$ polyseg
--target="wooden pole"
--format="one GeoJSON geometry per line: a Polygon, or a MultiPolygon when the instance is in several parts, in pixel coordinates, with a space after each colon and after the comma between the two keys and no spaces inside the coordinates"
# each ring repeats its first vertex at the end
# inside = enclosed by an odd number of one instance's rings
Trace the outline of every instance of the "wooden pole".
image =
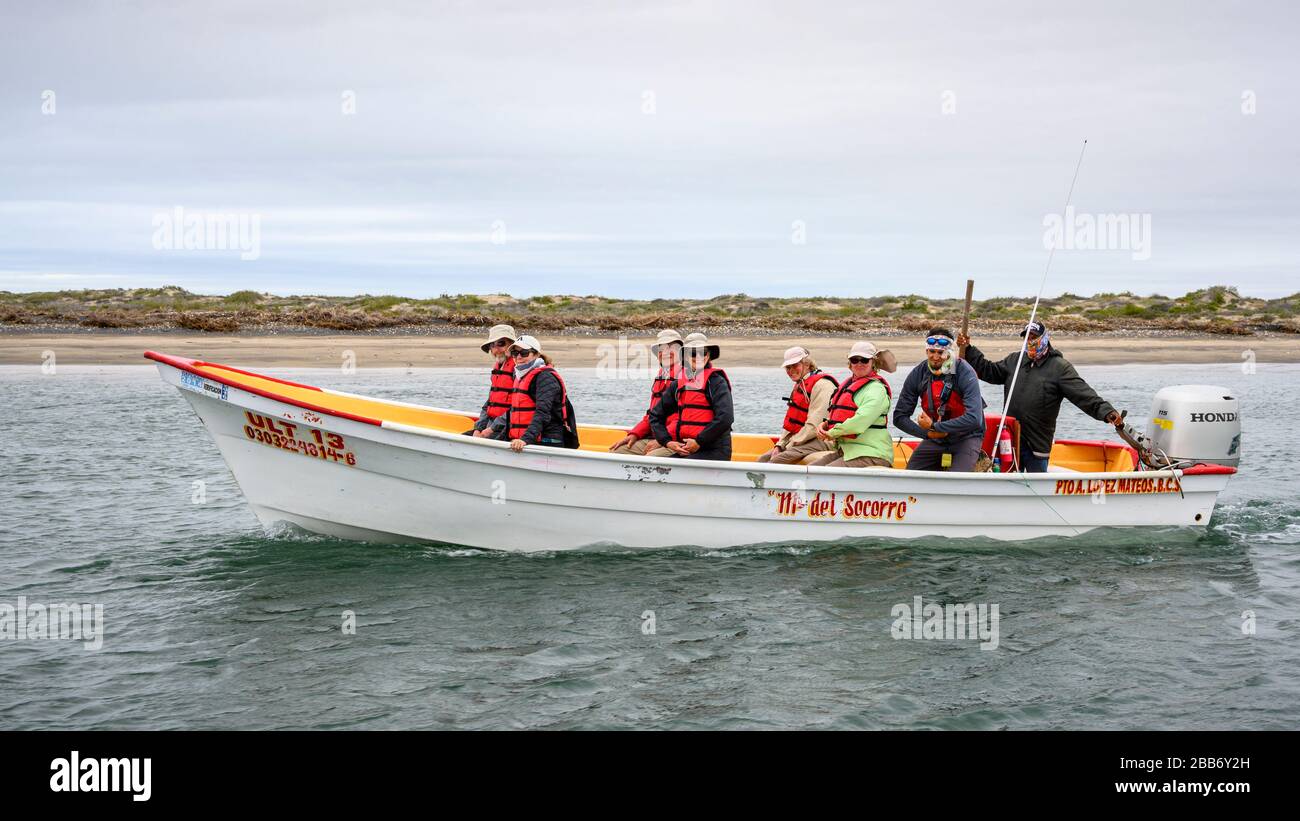
{"type": "MultiPolygon", "coordinates": [[[[969,318],[971,309],[974,283],[973,279],[968,279],[966,287],[965,302],[964,310],[961,327],[961,333],[968,336],[969,328],[969,318]]],[[[966,350],[964,345],[959,347],[959,358],[965,359],[966,350]]]]}

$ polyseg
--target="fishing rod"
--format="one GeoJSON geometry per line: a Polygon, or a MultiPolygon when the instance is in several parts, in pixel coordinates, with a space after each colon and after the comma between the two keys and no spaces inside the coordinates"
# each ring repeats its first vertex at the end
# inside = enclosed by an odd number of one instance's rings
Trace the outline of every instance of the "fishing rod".
{"type": "MultiPolygon", "coordinates": [[[[1022,335],[1022,342],[1019,349],[1011,383],[1004,395],[1003,413],[993,440],[995,449],[1005,425],[1007,413],[1016,385],[1022,361],[1027,349],[1028,335],[1027,329],[1022,335]]],[[[1057,243],[1053,242],[1049,248],[1049,253],[1045,268],[1026,328],[1035,321],[1041,298],[1049,273],[1057,243]]],[[[1087,145],[1086,138],[1083,142],[1072,180],[1070,184],[1062,214],[1062,224],[1064,225],[1087,145]]]]}

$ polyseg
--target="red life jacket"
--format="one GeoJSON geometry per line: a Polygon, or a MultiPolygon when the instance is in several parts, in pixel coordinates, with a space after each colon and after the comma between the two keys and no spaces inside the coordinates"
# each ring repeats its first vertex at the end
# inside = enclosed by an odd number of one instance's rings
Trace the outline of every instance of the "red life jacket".
{"type": "Polygon", "coordinates": [[[924,410],[934,421],[959,418],[965,411],[965,407],[958,392],[955,390],[956,378],[955,373],[946,379],[937,379],[931,374],[930,390],[922,393],[921,398],[924,410]]]}
{"type": "Polygon", "coordinates": [[[540,372],[549,371],[559,380],[561,391],[560,404],[563,419],[567,422],[567,390],[562,379],[554,368],[548,365],[540,365],[529,370],[519,379],[514,382],[511,395],[509,440],[521,438],[533,420],[536,408],[536,404],[532,393],[534,380],[540,372]]]}
{"type": "MultiPolygon", "coordinates": [[[[847,420],[856,414],[858,408],[854,394],[871,382],[880,382],[884,388],[888,398],[892,400],[892,393],[889,383],[876,371],[868,376],[850,379],[838,387],[832,398],[827,418],[832,426],[847,420]]],[[[869,426],[872,429],[887,429],[888,408],[877,421],[869,426]]],[[[859,434],[850,434],[838,438],[850,440],[856,439],[859,434]]]]}
{"type": "Polygon", "coordinates": [[[491,381],[486,413],[489,419],[494,419],[507,411],[511,406],[511,393],[514,386],[514,367],[515,363],[513,357],[508,357],[500,364],[494,366],[491,372],[491,381]]]}
{"type": "Polygon", "coordinates": [[[802,380],[796,384],[788,400],[788,407],[783,427],[787,431],[793,434],[798,433],[807,422],[807,417],[813,388],[818,381],[824,378],[829,379],[837,388],[839,383],[829,374],[819,370],[814,370],[802,380]]]}
{"type": "MultiPolygon", "coordinates": [[[[669,385],[677,381],[683,371],[680,365],[667,375],[664,375],[663,370],[656,376],[652,384],[652,393],[649,408],[652,409],[662,401],[662,397],[669,385]]],[[[679,414],[674,412],[666,418],[665,423],[668,430],[673,431],[676,427],[679,414]]]]}
{"type": "Polygon", "coordinates": [[[679,410],[679,416],[675,428],[670,428],[675,440],[681,442],[695,437],[713,421],[715,413],[708,396],[707,384],[711,375],[717,373],[722,375],[730,388],[730,382],[723,370],[707,367],[697,373],[694,379],[688,379],[684,370],[678,375],[676,399],[679,410]]]}

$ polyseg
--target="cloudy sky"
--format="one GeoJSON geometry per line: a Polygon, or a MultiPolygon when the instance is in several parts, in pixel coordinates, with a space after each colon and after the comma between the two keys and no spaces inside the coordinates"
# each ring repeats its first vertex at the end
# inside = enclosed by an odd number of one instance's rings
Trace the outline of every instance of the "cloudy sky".
{"type": "Polygon", "coordinates": [[[1093,218],[1119,219],[1131,234],[1074,235],[1084,247],[1057,251],[1046,293],[1126,290],[1172,294],[1219,283],[1267,297],[1300,291],[1300,48],[1300,9],[1288,3],[652,2],[224,2],[216,3],[28,3],[7,5],[0,37],[0,290],[178,285],[200,292],[353,293],[595,293],[616,296],[959,294],[972,276],[979,296],[1033,294],[1044,271],[1046,215],[1061,210],[1082,142],[1089,141],[1073,200],[1079,231],[1093,218]],[[205,230],[213,215],[243,217],[247,233],[216,248],[184,248],[184,222],[205,230]]]}

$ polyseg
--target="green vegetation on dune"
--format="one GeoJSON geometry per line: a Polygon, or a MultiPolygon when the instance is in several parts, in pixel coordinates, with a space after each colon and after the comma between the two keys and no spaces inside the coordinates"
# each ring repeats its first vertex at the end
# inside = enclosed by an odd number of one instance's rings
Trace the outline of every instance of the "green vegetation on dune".
{"type": "MultiPolygon", "coordinates": [[[[218,332],[249,331],[265,326],[360,331],[394,327],[449,326],[476,330],[496,322],[507,322],[536,331],[552,333],[571,329],[646,332],[662,327],[733,329],[775,332],[851,333],[857,330],[921,331],[935,324],[955,324],[960,318],[963,298],[933,299],[914,294],[864,297],[756,297],[745,293],[723,294],[707,299],[628,300],[595,295],[551,294],[519,298],[504,294],[446,294],[426,299],[381,294],[340,297],[306,295],[278,296],[243,289],[225,296],[196,294],[175,286],[157,288],[117,289],[24,293],[0,292],[0,325],[78,326],[100,328],[174,328],[218,332]]],[[[1300,333],[1300,293],[1276,299],[1244,297],[1232,286],[1214,286],[1171,298],[1161,294],[1102,293],[1087,297],[1070,292],[1043,301],[1039,313],[1052,327],[1068,331],[1161,330],[1235,334],[1262,332],[1300,333]]],[[[988,331],[1010,331],[1027,316],[1033,298],[996,296],[972,302],[972,323],[988,331]]]]}

